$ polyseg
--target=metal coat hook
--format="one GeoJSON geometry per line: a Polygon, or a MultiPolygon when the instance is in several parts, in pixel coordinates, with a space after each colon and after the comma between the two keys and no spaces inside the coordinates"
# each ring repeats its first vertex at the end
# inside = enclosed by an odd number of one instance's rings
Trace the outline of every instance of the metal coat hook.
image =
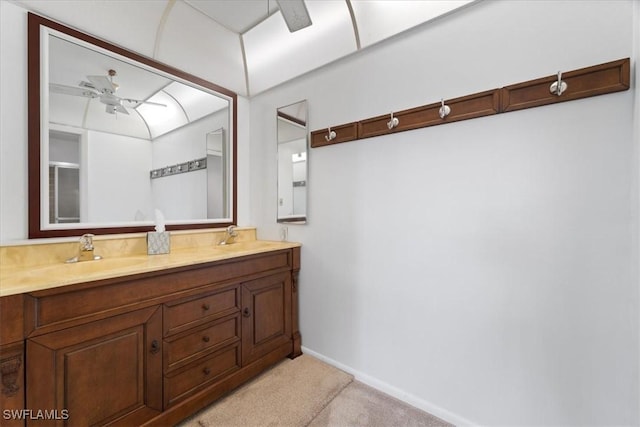
{"type": "Polygon", "coordinates": [[[328,129],[328,135],[325,135],[325,140],[328,142],[336,138],[337,137],[336,132],[331,130],[330,126],[328,129]]]}
{"type": "Polygon", "coordinates": [[[562,72],[558,70],[557,77],[557,81],[553,82],[550,86],[550,92],[555,95],[560,96],[566,91],[568,86],[566,82],[562,80],[562,72]]]}
{"type": "Polygon", "coordinates": [[[441,98],[441,106],[439,110],[439,115],[441,119],[443,119],[448,115],[450,114],[451,110],[451,108],[447,105],[445,105],[444,100],[445,99],[441,98]]]}
{"type": "Polygon", "coordinates": [[[389,130],[390,130],[398,126],[399,122],[398,118],[397,118],[393,116],[393,112],[391,112],[390,115],[390,121],[386,123],[389,130]]]}

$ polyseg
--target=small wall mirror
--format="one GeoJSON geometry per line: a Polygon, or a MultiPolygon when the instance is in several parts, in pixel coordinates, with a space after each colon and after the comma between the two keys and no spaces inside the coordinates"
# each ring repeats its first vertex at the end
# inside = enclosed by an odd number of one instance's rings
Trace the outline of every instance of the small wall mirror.
{"type": "Polygon", "coordinates": [[[307,217],[308,160],[308,132],[307,101],[302,101],[277,109],[278,173],[278,179],[277,222],[282,223],[293,223],[302,224],[306,223],[307,217]]]}

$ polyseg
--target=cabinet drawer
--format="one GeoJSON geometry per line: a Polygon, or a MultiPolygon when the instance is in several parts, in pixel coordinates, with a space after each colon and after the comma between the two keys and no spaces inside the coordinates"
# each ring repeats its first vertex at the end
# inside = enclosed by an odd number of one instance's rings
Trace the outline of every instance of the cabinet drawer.
{"type": "Polygon", "coordinates": [[[164,384],[165,404],[165,408],[174,404],[240,368],[240,350],[239,343],[230,347],[215,353],[180,370],[166,376],[164,384]]]}
{"type": "Polygon", "coordinates": [[[165,336],[229,315],[234,313],[239,312],[239,288],[236,286],[221,291],[178,303],[165,305],[164,317],[165,325],[165,336]]]}
{"type": "Polygon", "coordinates": [[[234,317],[222,319],[206,325],[186,334],[182,334],[165,341],[164,347],[165,355],[165,371],[173,369],[186,364],[193,360],[203,356],[225,346],[232,344],[240,340],[240,321],[239,316],[237,313],[234,317]]]}

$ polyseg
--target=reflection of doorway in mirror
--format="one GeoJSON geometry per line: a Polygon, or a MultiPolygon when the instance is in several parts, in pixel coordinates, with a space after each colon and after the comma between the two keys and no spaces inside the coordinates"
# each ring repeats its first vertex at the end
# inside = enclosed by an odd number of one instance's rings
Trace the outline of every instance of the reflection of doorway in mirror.
{"type": "Polygon", "coordinates": [[[80,135],[72,133],[51,130],[49,140],[49,223],[53,224],[66,223],[80,223],[80,135]]]}
{"type": "Polygon", "coordinates": [[[297,216],[304,216],[306,208],[306,179],[307,175],[306,152],[300,152],[292,154],[293,202],[293,210],[292,215],[297,216]]]}
{"type": "Polygon", "coordinates": [[[225,197],[227,185],[226,184],[226,166],[224,160],[226,157],[226,149],[224,128],[207,133],[206,139],[207,161],[207,218],[222,218],[228,216],[226,199],[225,197]]]}
{"type": "Polygon", "coordinates": [[[278,218],[284,218],[301,217],[305,216],[306,204],[306,185],[307,173],[306,150],[306,138],[298,139],[279,144],[278,151],[278,218]]]}

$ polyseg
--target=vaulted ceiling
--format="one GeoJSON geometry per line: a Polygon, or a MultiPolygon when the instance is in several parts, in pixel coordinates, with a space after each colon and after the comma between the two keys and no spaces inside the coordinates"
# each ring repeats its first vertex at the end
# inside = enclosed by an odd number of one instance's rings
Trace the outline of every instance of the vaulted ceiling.
{"type": "Polygon", "coordinates": [[[313,25],[292,33],[288,29],[275,0],[35,0],[13,0],[15,4],[70,26],[211,81],[245,96],[252,96],[407,30],[449,13],[475,0],[308,0],[304,1],[313,25]]]}

